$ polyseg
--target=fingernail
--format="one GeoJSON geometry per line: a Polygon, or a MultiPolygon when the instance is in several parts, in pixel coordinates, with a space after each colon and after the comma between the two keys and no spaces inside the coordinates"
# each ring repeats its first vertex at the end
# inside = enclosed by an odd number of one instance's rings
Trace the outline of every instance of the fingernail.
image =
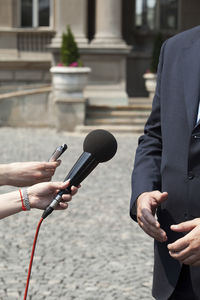
{"type": "Polygon", "coordinates": [[[176,225],[171,225],[171,229],[172,227],[176,229],[177,228],[179,227],[176,225]]]}

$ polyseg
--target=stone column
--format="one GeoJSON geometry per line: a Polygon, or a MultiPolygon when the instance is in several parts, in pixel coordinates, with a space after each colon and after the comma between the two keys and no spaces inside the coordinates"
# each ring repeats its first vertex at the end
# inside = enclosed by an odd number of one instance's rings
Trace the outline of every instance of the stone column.
{"type": "Polygon", "coordinates": [[[62,34],[66,29],[66,25],[70,25],[72,31],[74,35],[79,47],[87,46],[88,42],[86,38],[86,32],[87,10],[86,12],[87,7],[86,0],[72,0],[74,1],[68,0],[57,0],[53,2],[55,3],[54,10],[55,8],[54,15],[55,16],[54,23],[54,28],[56,31],[56,35],[51,44],[51,48],[60,48],[61,44],[62,34]]]}
{"type": "Polygon", "coordinates": [[[95,37],[92,43],[93,46],[97,45],[101,45],[103,47],[110,47],[110,46],[119,48],[120,47],[127,47],[125,43],[122,39],[121,32],[121,16],[122,12],[121,5],[121,0],[97,0],[96,5],[96,32],[95,37]]]}
{"type": "Polygon", "coordinates": [[[81,48],[81,52],[85,65],[90,67],[92,71],[89,79],[89,83],[85,91],[85,97],[88,98],[88,103],[92,105],[105,105],[109,106],[124,105],[128,105],[128,97],[126,91],[126,58],[131,48],[123,41],[121,33],[122,21],[121,15],[122,13],[121,4],[123,0],[96,0],[96,33],[94,39],[86,50],[81,48]]]}

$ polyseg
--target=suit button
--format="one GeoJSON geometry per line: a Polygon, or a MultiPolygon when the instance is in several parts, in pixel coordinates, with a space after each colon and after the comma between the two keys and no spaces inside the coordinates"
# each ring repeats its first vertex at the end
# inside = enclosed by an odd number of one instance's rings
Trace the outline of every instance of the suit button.
{"type": "Polygon", "coordinates": [[[191,172],[189,172],[188,175],[188,179],[191,180],[194,178],[194,174],[191,172]]]}

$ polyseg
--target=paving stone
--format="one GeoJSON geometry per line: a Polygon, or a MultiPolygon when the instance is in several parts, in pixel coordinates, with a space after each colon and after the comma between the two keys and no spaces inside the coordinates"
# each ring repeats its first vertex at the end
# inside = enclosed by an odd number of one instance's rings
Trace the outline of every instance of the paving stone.
{"type": "MultiPolygon", "coordinates": [[[[147,237],[137,225],[129,216],[129,207],[131,174],[136,146],[138,137],[133,135],[116,135],[118,143],[118,151],[114,158],[108,162],[99,165],[82,184],[80,191],[69,204],[69,208],[62,212],[55,211],[42,224],[35,253],[28,299],[33,300],[136,300],[140,299],[147,300],[152,299],[151,294],[152,271],[153,265],[153,243],[151,238],[147,237]]],[[[41,211],[33,209],[30,213],[23,212],[0,221],[0,299],[19,299],[23,297],[32,245],[37,224],[41,216],[41,211]]],[[[0,151],[1,163],[20,161],[47,160],[56,147],[64,143],[68,143],[68,150],[63,154],[61,166],[57,170],[53,180],[63,180],[70,169],[82,152],[82,146],[85,135],[61,132],[49,129],[9,128],[1,127],[0,132],[1,146],[0,151]]],[[[0,193],[11,191],[16,188],[7,187],[0,187],[0,193]]]]}

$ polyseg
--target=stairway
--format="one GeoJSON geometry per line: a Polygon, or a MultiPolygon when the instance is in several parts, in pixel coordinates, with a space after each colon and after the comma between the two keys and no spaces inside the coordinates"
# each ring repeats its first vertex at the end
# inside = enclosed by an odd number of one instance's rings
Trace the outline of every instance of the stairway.
{"type": "Polygon", "coordinates": [[[129,100],[129,106],[117,106],[113,107],[109,106],[97,106],[89,105],[86,110],[86,115],[85,126],[77,126],[76,131],[86,133],[90,131],[98,128],[105,129],[112,132],[119,133],[132,133],[139,134],[143,133],[144,125],[150,113],[151,109],[151,100],[148,98],[134,98],[129,100]]]}

